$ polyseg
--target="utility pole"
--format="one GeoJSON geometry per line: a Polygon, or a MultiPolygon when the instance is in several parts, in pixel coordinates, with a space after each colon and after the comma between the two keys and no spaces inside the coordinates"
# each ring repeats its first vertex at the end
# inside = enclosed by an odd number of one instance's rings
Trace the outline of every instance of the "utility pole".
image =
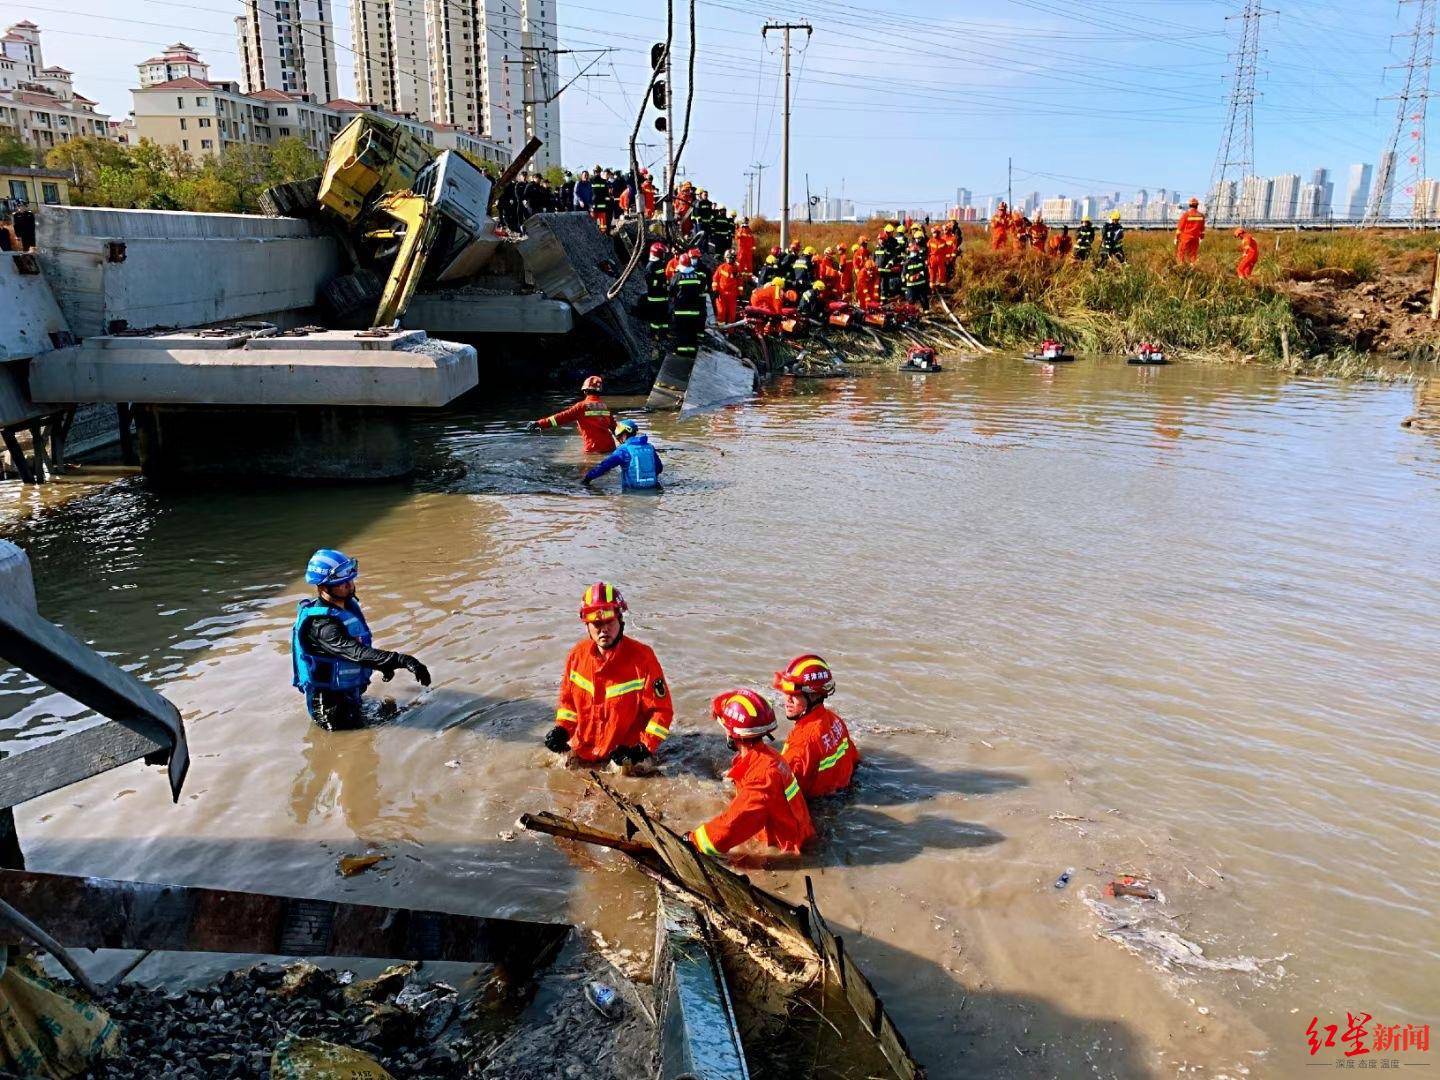
{"type": "Polygon", "coordinates": [[[1014,213],[1013,194],[1013,157],[1007,157],[1007,206],[1010,212],[1014,213]]]}
{"type": "Polygon", "coordinates": [[[791,31],[804,30],[808,39],[814,30],[809,23],[767,23],[762,27],[762,37],[768,36],[768,32],[773,30],[783,32],[783,80],[784,84],[783,101],[780,244],[781,248],[789,248],[789,195],[790,131],[791,93],[790,49],[791,31]]]}
{"type": "MultiPolygon", "coordinates": [[[[1245,0],[1243,11],[1238,17],[1242,19],[1240,48],[1237,53],[1226,120],[1214,165],[1206,204],[1216,224],[1223,223],[1231,214],[1237,223],[1244,224],[1248,208],[1245,193],[1246,179],[1254,174],[1254,102],[1257,95],[1255,86],[1258,66],[1260,21],[1263,15],[1275,13],[1262,9],[1260,0],[1245,0]],[[1226,197],[1232,174],[1237,187],[1237,199],[1232,204],[1226,197]]],[[[1264,210],[1255,206],[1256,217],[1262,215],[1264,210]]]]}
{"type": "Polygon", "coordinates": [[[1425,130],[1436,25],[1436,0],[1401,0],[1418,6],[1414,29],[1407,36],[1411,38],[1410,57],[1405,65],[1406,77],[1402,90],[1389,98],[1397,101],[1396,120],[1385,152],[1381,155],[1364,221],[1369,226],[1381,220],[1389,202],[1397,169],[1401,135],[1408,128],[1406,193],[1412,197],[1411,215],[1412,225],[1422,225],[1430,216],[1431,187],[1422,183],[1425,179],[1425,130]]]}
{"type": "Polygon", "coordinates": [[[747,185],[743,217],[748,218],[752,215],[754,179],[756,172],[752,169],[744,172],[743,174],[746,179],[747,185]]]}
{"type": "Polygon", "coordinates": [[[755,170],[756,180],[754,208],[754,216],[759,216],[763,211],[763,196],[762,192],[763,184],[763,171],[770,166],[757,162],[752,166],[755,170]]]}
{"type": "Polygon", "coordinates": [[[671,49],[667,47],[665,51],[665,84],[667,89],[666,102],[667,180],[666,186],[665,215],[667,235],[673,237],[675,228],[674,199],[676,188],[675,176],[674,127],[674,84],[672,76],[672,66],[671,49]]]}

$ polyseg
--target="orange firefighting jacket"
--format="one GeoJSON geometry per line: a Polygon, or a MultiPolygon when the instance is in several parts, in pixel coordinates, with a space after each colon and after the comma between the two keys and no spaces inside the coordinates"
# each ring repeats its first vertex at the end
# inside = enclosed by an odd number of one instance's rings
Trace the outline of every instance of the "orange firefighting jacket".
{"type": "Polygon", "coordinates": [[[797,720],[781,751],[782,756],[792,770],[806,799],[822,797],[848,788],[860,758],[842,718],[821,704],[797,720]]]}
{"type": "Polygon", "coordinates": [[[784,302],[784,286],[765,285],[753,291],[748,305],[772,315],[778,315],[782,313],[784,302]]]}
{"type": "Polygon", "coordinates": [[[679,261],[681,256],[678,254],[671,257],[666,264],[665,273],[667,281],[672,281],[679,269],[679,261]]]}
{"type": "Polygon", "coordinates": [[[731,803],[724,812],[694,830],[691,840],[702,853],[715,856],[725,853],[757,835],[766,846],[796,853],[816,835],[804,797],[790,767],[774,749],[759,739],[742,744],[727,775],[736,785],[737,791],[731,803]]]}
{"type": "Polygon", "coordinates": [[[646,217],[654,217],[656,198],[656,189],[654,184],[648,179],[642,183],[641,188],[644,204],[644,210],[646,217]]]}
{"type": "Polygon", "coordinates": [[[1010,225],[1010,217],[1008,213],[997,213],[991,220],[990,229],[991,248],[998,250],[1002,249],[1007,245],[1010,225]]]}
{"type": "Polygon", "coordinates": [[[556,428],[576,423],[582,437],[584,453],[611,453],[615,448],[612,427],[612,417],[609,408],[597,394],[589,393],[580,401],[562,411],[537,421],[540,426],[556,428]]]}
{"type": "Polygon", "coordinates": [[[1043,222],[1036,222],[1031,225],[1031,243],[1034,248],[1042,252],[1046,251],[1049,234],[1049,226],[1043,222]]]}
{"type": "Polygon", "coordinates": [[[1177,237],[1182,241],[1193,241],[1197,243],[1204,238],[1206,220],[1204,215],[1198,211],[1187,209],[1180,216],[1177,223],[1177,237]]]}
{"type": "Polygon", "coordinates": [[[570,732],[571,751],[584,761],[603,761],[615,748],[642,744],[653,753],[668,736],[673,717],[673,706],[661,667],[652,649],[624,635],[614,648],[603,654],[588,637],[574,646],[567,657],[554,723],[570,732]]]}
{"type": "Polygon", "coordinates": [[[931,251],[927,260],[927,271],[929,282],[933,286],[945,283],[947,278],[947,264],[943,245],[937,244],[931,251]]]}
{"type": "Polygon", "coordinates": [[[736,232],[734,242],[737,263],[746,274],[753,273],[755,269],[754,253],[755,249],[755,238],[751,229],[746,226],[740,226],[736,232]]]}
{"type": "Polygon", "coordinates": [[[855,276],[855,290],[857,301],[865,302],[877,299],[878,281],[878,270],[873,259],[868,258],[857,268],[855,276]]]}
{"type": "Polygon", "coordinates": [[[852,296],[854,289],[854,256],[847,254],[841,256],[839,263],[841,297],[852,296]]]}

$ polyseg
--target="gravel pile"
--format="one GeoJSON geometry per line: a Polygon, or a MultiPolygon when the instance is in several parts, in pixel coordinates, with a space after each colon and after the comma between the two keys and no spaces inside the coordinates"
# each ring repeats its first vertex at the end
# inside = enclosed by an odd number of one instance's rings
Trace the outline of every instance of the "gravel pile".
{"type": "MultiPolygon", "coordinates": [[[[395,1077],[441,1080],[471,1075],[469,1063],[476,1055],[476,1042],[465,1034],[465,1014],[480,1004],[473,1000],[464,1004],[453,986],[419,980],[415,964],[396,965],[372,980],[357,981],[346,972],[325,971],[303,962],[287,967],[266,965],[227,974],[216,983],[177,994],[124,983],[104,1005],[123,1030],[122,1056],[98,1065],[86,1075],[94,1080],[246,1080],[270,1078],[272,1053],[285,1037],[317,1038],[366,1053],[395,1077]]],[[[494,1037],[480,1037],[488,1046],[494,1037]]]]}

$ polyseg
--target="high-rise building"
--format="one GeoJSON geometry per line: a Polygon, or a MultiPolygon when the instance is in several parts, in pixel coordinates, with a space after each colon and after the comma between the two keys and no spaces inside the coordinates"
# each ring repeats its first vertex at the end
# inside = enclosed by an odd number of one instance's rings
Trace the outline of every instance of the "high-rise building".
{"type": "Polygon", "coordinates": [[[1093,221],[1099,214],[1099,201],[1095,195],[1087,195],[1078,200],[1077,212],[1082,220],[1087,217],[1093,221]]]}
{"type": "Polygon", "coordinates": [[[1283,174],[1273,178],[1270,182],[1270,191],[1268,209],[1265,213],[1247,214],[1252,220],[1264,220],[1288,221],[1296,218],[1300,186],[1300,178],[1298,174],[1283,174]]]}
{"type": "Polygon", "coordinates": [[[357,95],[360,100],[403,114],[413,115],[423,121],[429,121],[432,115],[430,59],[424,10],[420,0],[350,0],[350,12],[353,50],[357,58],[356,69],[357,95]]]}
{"type": "Polygon", "coordinates": [[[1322,218],[1321,206],[1324,196],[1324,188],[1312,182],[1300,184],[1294,218],[1301,221],[1314,221],[1322,218]]]}
{"type": "Polygon", "coordinates": [[[559,91],[554,0],[350,0],[358,95],[385,108],[486,137],[518,152],[532,136],[543,140],[534,167],[544,169],[560,163],[559,91]]]}
{"type": "Polygon", "coordinates": [[[1067,223],[1075,219],[1074,215],[1077,201],[1062,195],[1041,200],[1040,212],[1046,220],[1054,224],[1067,223]]]}
{"type": "Polygon", "coordinates": [[[1021,207],[1022,213],[1028,216],[1032,216],[1041,204],[1041,194],[1037,191],[1033,191],[1024,197],[1021,207]]]}
{"type": "Polygon", "coordinates": [[[1134,199],[1134,206],[1138,209],[1142,209],[1149,203],[1149,195],[1147,189],[1138,189],[1134,199]]]}
{"type": "Polygon", "coordinates": [[[327,0],[241,0],[245,13],[235,18],[238,50],[242,67],[241,85],[244,92],[254,93],[264,89],[275,89],[287,93],[308,94],[320,103],[339,97],[334,30],[327,0]]]}
{"type": "Polygon", "coordinates": [[[1246,176],[1241,184],[1239,214],[1249,222],[1268,220],[1271,216],[1271,210],[1273,181],[1269,178],[1254,176],[1246,176]]]}
{"type": "Polygon", "coordinates": [[[1321,167],[1314,170],[1312,174],[1311,182],[1318,190],[1316,197],[1317,210],[1314,216],[1318,218],[1327,218],[1331,215],[1334,192],[1334,186],[1329,169],[1321,167]]]}
{"type": "Polygon", "coordinates": [[[1239,206],[1237,181],[1227,180],[1221,183],[1210,193],[1206,207],[1208,216],[1213,223],[1223,223],[1235,220],[1238,215],[1239,206]]]}
{"type": "Polygon", "coordinates": [[[1355,163],[1349,169],[1344,214],[1347,219],[1358,220],[1364,217],[1369,198],[1372,175],[1372,166],[1367,163],[1355,163]]]}
{"type": "Polygon", "coordinates": [[[1393,215],[1393,201],[1396,166],[1396,154],[1392,151],[1386,151],[1381,155],[1374,182],[1374,188],[1380,198],[1379,216],[1384,219],[1393,215]]]}
{"type": "Polygon", "coordinates": [[[970,188],[957,188],[956,201],[957,207],[964,208],[972,205],[973,193],[970,188]]]}

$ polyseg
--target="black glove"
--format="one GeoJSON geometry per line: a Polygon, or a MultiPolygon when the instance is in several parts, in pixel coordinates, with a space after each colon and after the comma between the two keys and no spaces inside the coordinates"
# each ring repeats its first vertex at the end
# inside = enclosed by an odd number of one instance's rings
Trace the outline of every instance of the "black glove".
{"type": "Polygon", "coordinates": [[[536,421],[529,421],[525,426],[525,430],[528,432],[538,432],[540,429],[540,424],[536,421]]]}
{"type": "Polygon", "coordinates": [[[400,666],[405,668],[423,688],[431,685],[431,676],[427,667],[420,660],[410,655],[400,654],[398,658],[400,666]]]}
{"type": "Polygon", "coordinates": [[[609,756],[609,762],[622,766],[628,764],[637,764],[651,757],[650,751],[642,745],[622,746],[615,749],[609,756]]]}
{"type": "Polygon", "coordinates": [[[570,734],[563,726],[555,725],[545,738],[544,743],[547,749],[556,753],[562,753],[569,749],[570,734]]]}

